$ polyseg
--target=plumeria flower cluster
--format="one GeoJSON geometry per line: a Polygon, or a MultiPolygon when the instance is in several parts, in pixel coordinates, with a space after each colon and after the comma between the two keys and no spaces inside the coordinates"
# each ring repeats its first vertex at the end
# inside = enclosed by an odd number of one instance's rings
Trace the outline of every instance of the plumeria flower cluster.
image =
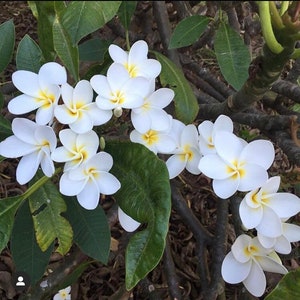
{"type": "MultiPolygon", "coordinates": [[[[94,128],[108,122],[113,116],[120,117],[124,110],[129,110],[133,129],[128,136],[132,142],[141,144],[165,160],[170,179],[177,177],[185,170],[195,175],[202,174],[212,179],[212,186],[216,195],[225,201],[237,192],[247,193],[241,203],[239,212],[245,230],[255,230],[258,236],[252,237],[245,234],[238,237],[223,262],[222,273],[224,280],[230,283],[243,282],[246,288],[254,295],[259,296],[264,292],[266,284],[264,271],[287,273],[275,251],[285,254],[291,252],[291,243],[300,240],[300,226],[287,223],[288,219],[300,212],[300,199],[292,194],[278,192],[280,184],[280,176],[269,178],[268,171],[273,162],[275,155],[273,144],[267,140],[256,140],[248,142],[235,135],[232,119],[222,114],[213,122],[205,120],[198,127],[194,124],[185,124],[168,113],[165,109],[175,97],[174,91],[168,88],[155,89],[156,79],[161,71],[161,64],[157,60],[148,58],[148,44],[141,40],[134,43],[128,52],[116,45],[110,45],[108,50],[113,62],[108,69],[106,75],[95,74],[90,80],[81,80],[73,87],[67,83],[67,74],[64,67],[54,62],[45,63],[36,74],[29,71],[16,71],[12,77],[12,82],[22,94],[12,99],[7,106],[11,114],[22,115],[36,110],[35,120],[19,117],[12,121],[12,135],[0,143],[0,155],[10,158],[20,158],[16,173],[16,179],[21,184],[26,184],[33,178],[39,167],[47,177],[51,177],[55,172],[55,163],[63,163],[63,173],[60,178],[59,187],[61,194],[68,196],[76,196],[80,205],[86,209],[95,209],[99,203],[100,194],[111,195],[118,191],[121,185],[118,179],[110,173],[113,163],[112,156],[99,148],[99,138],[94,128]]],[[[125,230],[134,232],[141,224],[129,216],[119,206],[118,213],[120,223],[125,230]]]]}

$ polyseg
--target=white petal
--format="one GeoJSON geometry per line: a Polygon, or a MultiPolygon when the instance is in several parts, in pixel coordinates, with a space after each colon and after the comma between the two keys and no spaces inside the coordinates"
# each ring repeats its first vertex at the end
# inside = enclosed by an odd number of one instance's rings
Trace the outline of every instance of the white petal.
{"type": "Polygon", "coordinates": [[[173,138],[167,135],[161,135],[157,144],[156,145],[158,153],[164,154],[168,154],[173,152],[175,150],[176,146],[176,144],[173,138]]]}
{"type": "Polygon", "coordinates": [[[35,98],[34,97],[23,94],[22,94],[10,100],[8,104],[8,109],[10,113],[17,115],[27,113],[32,111],[36,109],[41,106],[41,102],[39,101],[35,98]]]}
{"type": "Polygon", "coordinates": [[[81,149],[84,148],[88,155],[88,157],[92,157],[95,153],[96,154],[99,144],[99,138],[96,132],[92,130],[91,131],[84,133],[86,134],[81,134],[77,136],[76,141],[76,147],[77,149],[81,149]]]}
{"type": "Polygon", "coordinates": [[[168,88],[159,88],[158,90],[154,91],[151,95],[147,97],[147,99],[151,104],[151,105],[156,107],[159,108],[164,108],[171,103],[175,95],[174,91],[168,88]]]}
{"type": "Polygon", "coordinates": [[[219,179],[221,180],[215,179],[213,181],[213,189],[216,195],[221,198],[224,199],[226,199],[230,197],[237,191],[239,183],[239,179],[235,179],[227,178],[225,179],[219,179]]]}
{"type": "Polygon", "coordinates": [[[62,104],[64,105],[59,105],[55,107],[54,112],[54,114],[58,121],[62,124],[69,124],[75,122],[78,117],[77,114],[72,114],[71,112],[66,105],[62,104]]]}
{"type": "Polygon", "coordinates": [[[260,256],[258,262],[260,266],[261,266],[264,271],[276,273],[285,274],[287,273],[287,269],[281,264],[276,261],[272,258],[267,256],[260,256]]]}
{"type": "Polygon", "coordinates": [[[142,76],[152,79],[156,78],[160,73],[162,68],[160,62],[154,59],[148,59],[146,60],[145,60],[139,64],[139,75],[142,76]]]}
{"type": "Polygon", "coordinates": [[[49,154],[44,154],[44,156],[41,161],[41,167],[43,172],[46,176],[50,177],[54,174],[55,170],[55,168],[52,159],[51,159],[49,154]]]}
{"type": "Polygon", "coordinates": [[[66,162],[72,160],[73,158],[70,154],[70,152],[63,146],[57,148],[52,152],[51,156],[52,160],[56,161],[57,162],[66,162]]]}
{"type": "Polygon", "coordinates": [[[280,180],[281,180],[280,176],[275,176],[270,178],[262,185],[264,186],[260,187],[264,194],[268,195],[269,194],[273,194],[277,192],[280,186],[280,180]]]}
{"type": "Polygon", "coordinates": [[[100,171],[108,172],[112,167],[113,165],[113,160],[112,156],[109,153],[102,151],[92,157],[86,164],[88,166],[94,167],[96,169],[100,171]]]}
{"type": "Polygon", "coordinates": [[[215,121],[213,127],[213,133],[212,131],[213,139],[215,134],[215,133],[221,130],[231,132],[233,132],[233,123],[231,119],[228,116],[224,115],[220,115],[215,121]]]}
{"type": "Polygon", "coordinates": [[[137,64],[147,59],[148,51],[148,47],[147,43],[143,40],[138,40],[140,41],[137,41],[131,46],[128,57],[128,63],[131,64],[137,64]]]}
{"type": "Polygon", "coordinates": [[[300,199],[296,195],[289,193],[275,193],[277,194],[270,195],[268,198],[267,205],[271,207],[278,215],[281,218],[288,218],[295,215],[300,212],[300,199]]]}
{"type": "Polygon", "coordinates": [[[59,138],[64,147],[71,152],[72,151],[74,151],[74,145],[76,145],[77,134],[70,129],[64,129],[59,132],[59,138]]]}
{"type": "Polygon", "coordinates": [[[256,228],[257,232],[258,231],[263,235],[269,237],[279,237],[282,233],[282,224],[280,219],[276,213],[270,208],[265,206],[263,210],[263,216],[260,223],[259,224],[256,228]]]}
{"type": "Polygon", "coordinates": [[[74,196],[80,193],[83,189],[85,185],[85,180],[77,181],[71,180],[68,173],[66,172],[67,173],[63,173],[60,179],[59,187],[62,194],[68,196],[74,196]]]}
{"type": "Polygon", "coordinates": [[[14,136],[10,136],[0,143],[0,154],[4,157],[11,158],[15,158],[23,156],[33,152],[37,150],[36,149],[35,145],[29,144],[19,140],[19,139],[14,136]]]}
{"type": "Polygon", "coordinates": [[[118,179],[113,175],[107,172],[100,172],[99,174],[99,178],[96,179],[99,188],[99,192],[106,195],[110,195],[115,193],[120,189],[121,185],[118,179]]]}
{"type": "Polygon", "coordinates": [[[130,79],[128,72],[124,66],[120,64],[116,63],[114,63],[108,68],[107,73],[107,79],[110,86],[111,90],[115,92],[121,90],[122,90],[123,85],[130,79]]]}
{"type": "Polygon", "coordinates": [[[196,126],[192,124],[189,124],[183,129],[180,140],[181,144],[181,145],[190,144],[191,146],[198,147],[198,132],[196,126]]]}
{"type": "Polygon", "coordinates": [[[266,170],[271,166],[274,160],[275,154],[274,148],[273,144],[269,141],[265,140],[257,140],[249,143],[243,150],[240,157],[240,160],[244,160],[250,163],[256,164],[261,166],[266,170]]]}
{"type": "Polygon", "coordinates": [[[221,271],[222,276],[224,280],[225,281],[231,284],[236,284],[243,281],[249,274],[251,267],[251,261],[245,263],[241,263],[236,260],[232,254],[232,252],[229,252],[225,257],[222,264],[221,271]]]}
{"type": "Polygon", "coordinates": [[[274,246],[276,243],[277,238],[267,237],[263,235],[258,231],[257,234],[258,239],[262,246],[266,248],[274,248],[274,246]]]}
{"type": "Polygon", "coordinates": [[[66,83],[67,79],[67,75],[65,67],[64,67],[59,64],[55,62],[48,62],[41,67],[39,71],[39,76],[40,80],[48,82],[52,84],[60,84],[66,83]]]}
{"type": "Polygon", "coordinates": [[[228,168],[226,163],[216,154],[208,154],[201,158],[201,159],[198,166],[201,172],[208,177],[214,179],[224,179],[229,177],[230,175],[227,170],[228,168]]]}
{"type": "Polygon", "coordinates": [[[113,61],[119,63],[123,64],[127,63],[128,59],[128,53],[123,50],[123,49],[116,45],[113,45],[113,44],[109,46],[108,50],[109,54],[113,61]]]}
{"type": "Polygon", "coordinates": [[[38,125],[34,122],[28,119],[24,118],[15,118],[12,122],[12,130],[16,137],[22,141],[28,143],[36,145],[36,141],[34,137],[34,132],[36,129],[38,125]]]}
{"type": "Polygon", "coordinates": [[[160,130],[162,131],[167,130],[170,128],[171,124],[171,122],[168,114],[162,109],[152,109],[150,113],[151,123],[150,128],[158,131],[160,130]]]}
{"type": "Polygon", "coordinates": [[[90,80],[92,87],[95,91],[97,94],[107,97],[105,98],[109,98],[112,91],[110,86],[107,80],[107,77],[103,75],[94,75],[90,80]]]}
{"type": "Polygon", "coordinates": [[[233,134],[234,133],[223,131],[219,131],[215,133],[215,135],[214,142],[216,151],[226,162],[231,163],[237,161],[240,155],[243,148],[243,145],[238,137],[233,134]]]}
{"type": "Polygon", "coordinates": [[[283,234],[289,241],[290,242],[296,242],[300,241],[300,226],[293,224],[287,223],[283,223],[283,234]]]}
{"type": "Polygon", "coordinates": [[[18,90],[25,94],[33,97],[37,97],[39,96],[40,88],[39,84],[38,75],[30,71],[22,70],[21,70],[14,72],[12,75],[12,81],[18,90]]]}
{"type": "Polygon", "coordinates": [[[65,104],[69,109],[73,108],[73,93],[74,89],[70,84],[66,83],[61,86],[61,93],[62,99],[65,104]]]}
{"type": "Polygon", "coordinates": [[[283,235],[279,237],[278,237],[274,246],[274,250],[279,253],[284,254],[289,254],[291,252],[292,248],[290,243],[288,239],[283,235]]]}
{"type": "Polygon", "coordinates": [[[244,165],[243,170],[240,177],[240,183],[238,189],[239,191],[246,192],[250,191],[259,187],[264,183],[265,183],[268,178],[268,174],[266,170],[262,167],[258,165],[252,164],[248,164],[248,163],[244,165]]]}
{"type": "Polygon", "coordinates": [[[192,153],[192,158],[187,160],[186,167],[187,170],[191,173],[195,175],[197,175],[201,173],[201,172],[198,167],[199,162],[202,156],[201,155],[199,152],[199,150],[194,148],[191,148],[193,155],[192,153]]]}
{"type": "Polygon", "coordinates": [[[52,105],[46,108],[41,107],[37,110],[36,115],[36,123],[40,125],[45,125],[49,123],[53,120],[54,114],[54,108],[52,105]]]}
{"type": "Polygon", "coordinates": [[[91,85],[89,81],[85,80],[80,80],[76,85],[74,89],[73,96],[73,100],[76,104],[78,102],[87,104],[92,102],[93,98],[93,90],[91,85]]]}
{"type": "Polygon", "coordinates": [[[41,146],[41,144],[45,144],[46,141],[48,143],[46,144],[50,144],[47,146],[51,152],[53,150],[56,148],[57,142],[56,136],[52,127],[46,126],[38,126],[35,131],[34,134],[35,138],[38,142],[41,146]]]}
{"type": "Polygon", "coordinates": [[[102,110],[95,104],[97,103],[91,103],[89,106],[88,114],[93,121],[94,126],[98,126],[104,124],[110,120],[113,114],[112,110],[102,110]]]}
{"type": "Polygon", "coordinates": [[[33,178],[37,171],[39,165],[39,161],[37,157],[37,152],[33,152],[33,153],[23,156],[20,161],[17,168],[16,173],[16,178],[18,182],[18,183],[22,185],[27,183],[33,178]]]}
{"type": "Polygon", "coordinates": [[[254,208],[248,206],[245,199],[243,199],[239,207],[239,213],[241,220],[243,224],[247,229],[251,229],[257,226],[261,221],[263,214],[263,210],[261,206],[254,208]]]}
{"type": "Polygon", "coordinates": [[[169,173],[169,177],[170,179],[174,178],[180,174],[184,169],[186,165],[186,162],[183,158],[182,160],[182,155],[172,155],[171,158],[170,156],[166,162],[166,165],[169,173]]]}
{"type": "Polygon", "coordinates": [[[91,130],[92,130],[94,124],[92,119],[90,118],[88,114],[84,113],[82,113],[78,119],[74,122],[70,124],[69,125],[70,128],[75,132],[79,134],[83,134],[91,130]]]}
{"type": "Polygon", "coordinates": [[[140,225],[141,223],[138,222],[125,213],[119,206],[118,209],[118,218],[121,225],[123,229],[127,231],[128,232],[132,232],[136,230],[140,225]]]}
{"type": "Polygon", "coordinates": [[[131,120],[134,127],[137,130],[141,133],[144,133],[150,130],[152,124],[151,119],[149,114],[143,113],[137,114],[133,109],[131,112],[131,120]]]}
{"type": "Polygon", "coordinates": [[[99,191],[97,186],[95,182],[91,181],[87,181],[87,182],[84,188],[77,196],[78,201],[81,206],[88,210],[92,210],[96,208],[99,202],[99,191]]]}
{"type": "Polygon", "coordinates": [[[258,264],[253,261],[252,266],[251,264],[251,269],[248,276],[244,281],[243,279],[243,283],[247,290],[253,295],[257,297],[259,297],[263,295],[265,291],[266,287],[266,278],[264,273],[262,269],[258,264]]]}

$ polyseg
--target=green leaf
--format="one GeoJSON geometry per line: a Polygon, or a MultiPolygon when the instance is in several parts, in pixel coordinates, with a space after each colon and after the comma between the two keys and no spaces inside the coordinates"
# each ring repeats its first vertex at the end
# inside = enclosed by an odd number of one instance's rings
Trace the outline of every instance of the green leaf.
{"type": "Polygon", "coordinates": [[[72,1],[68,6],[65,12],[62,17],[62,22],[71,39],[71,42],[73,46],[77,45],[82,38],[95,31],[103,26],[115,16],[122,1],[72,1]]]}
{"type": "Polygon", "coordinates": [[[178,23],[172,35],[171,36],[169,44],[169,49],[184,47],[189,46],[196,42],[199,38],[204,32],[210,20],[208,17],[204,16],[197,15],[193,15],[184,19],[178,23]]]}
{"type": "Polygon", "coordinates": [[[11,128],[11,124],[8,120],[4,118],[4,116],[0,114],[0,141],[4,140],[4,139],[13,134],[11,128]]]}
{"type": "Polygon", "coordinates": [[[27,201],[20,208],[16,216],[12,232],[10,246],[14,263],[17,270],[26,272],[30,276],[31,284],[33,285],[42,277],[49,262],[53,247],[49,247],[46,252],[42,252],[36,241],[32,218],[27,201]]]}
{"type": "MultiPolygon", "coordinates": [[[[63,198],[62,197],[57,188],[50,180],[32,194],[29,198],[29,202],[30,210],[32,214],[36,237],[37,242],[42,251],[46,251],[56,238],[58,239],[58,243],[59,245],[56,251],[63,255],[67,253],[72,245],[73,233],[71,225],[65,218],[61,216],[61,213],[65,212],[67,208],[63,198]]],[[[36,174],[35,180],[39,178],[40,174],[36,174]]]]}
{"type": "Polygon", "coordinates": [[[147,223],[147,227],[143,230],[135,234],[129,241],[126,251],[126,288],[130,290],[151,271],[156,267],[162,257],[165,246],[165,241],[169,225],[169,220],[171,209],[171,197],[169,177],[165,162],[161,160],[152,152],[142,145],[129,142],[109,142],[105,149],[113,156],[114,164],[111,172],[121,181],[121,189],[114,196],[122,210],[136,220],[142,223],[147,223]]]}
{"type": "Polygon", "coordinates": [[[5,70],[5,69],[12,59],[15,42],[15,29],[14,24],[12,19],[5,22],[0,25],[0,73],[5,70]]]}
{"type": "Polygon", "coordinates": [[[122,1],[117,14],[122,24],[126,30],[128,30],[130,25],[131,19],[135,11],[137,5],[137,1],[122,1]]]}
{"type": "Polygon", "coordinates": [[[300,299],[300,267],[296,270],[291,271],[285,275],[274,289],[265,299],[268,300],[291,300],[300,299]]]}
{"type": "Polygon", "coordinates": [[[56,52],[61,60],[63,64],[69,71],[73,77],[73,78],[77,83],[79,80],[79,59],[78,46],[72,46],[71,42],[70,37],[61,22],[59,17],[57,16],[54,21],[53,26],[53,37],[54,47],[56,52]]]}
{"type": "Polygon", "coordinates": [[[95,38],[86,41],[83,43],[79,45],[79,55],[80,61],[89,61],[91,62],[96,61],[99,63],[103,62],[104,58],[105,55],[108,50],[108,48],[111,43],[108,41],[102,40],[99,38],[95,38]]]}
{"type": "Polygon", "coordinates": [[[44,176],[34,183],[31,187],[27,189],[25,193],[21,195],[10,197],[5,198],[0,200],[0,253],[6,246],[10,238],[12,227],[13,229],[14,218],[17,211],[19,207],[23,200],[27,199],[32,193],[38,189],[49,180],[49,177],[44,176]]]}
{"type": "Polygon", "coordinates": [[[76,197],[65,197],[68,204],[68,208],[65,214],[72,226],[74,233],[74,241],[84,253],[93,258],[103,263],[107,263],[109,254],[110,246],[110,230],[106,216],[101,206],[99,206],[93,210],[87,210],[80,206],[78,202],[76,197]]]}
{"type": "Polygon", "coordinates": [[[240,35],[229,26],[227,24],[221,23],[220,27],[217,29],[214,42],[214,49],[220,69],[225,79],[234,89],[239,90],[247,79],[248,77],[248,70],[250,63],[250,55],[249,50],[241,38],[240,35]]]}
{"type": "Polygon", "coordinates": [[[26,34],[22,39],[19,44],[17,49],[16,58],[16,65],[18,70],[26,70],[31,71],[37,74],[41,66],[44,62],[45,61],[41,50],[37,43],[26,34]]]}
{"type": "Polygon", "coordinates": [[[171,88],[175,93],[174,104],[175,102],[175,117],[181,121],[186,124],[192,123],[195,119],[198,113],[199,108],[197,100],[189,83],[185,77],[183,73],[172,61],[162,54],[158,52],[153,51],[156,57],[162,66],[162,70],[160,76],[160,81],[162,86],[171,88]]]}

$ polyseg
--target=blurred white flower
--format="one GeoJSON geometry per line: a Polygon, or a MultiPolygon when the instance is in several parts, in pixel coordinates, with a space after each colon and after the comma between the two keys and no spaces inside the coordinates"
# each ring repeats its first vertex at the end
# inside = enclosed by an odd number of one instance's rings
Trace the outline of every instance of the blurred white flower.
{"type": "Polygon", "coordinates": [[[222,131],[218,131],[215,133],[214,142],[216,153],[214,154],[208,154],[202,157],[199,164],[199,168],[202,173],[208,177],[213,179],[213,189],[217,196],[224,199],[228,198],[238,191],[246,192],[259,187],[268,179],[268,174],[266,170],[270,167],[274,159],[275,153],[273,145],[270,141],[264,140],[257,140],[247,143],[230,132],[222,131]]]}
{"type": "Polygon", "coordinates": [[[80,205],[86,209],[92,210],[96,208],[99,202],[99,198],[100,194],[111,195],[120,189],[121,185],[117,178],[108,172],[112,167],[113,163],[113,159],[111,155],[103,151],[96,154],[86,161],[81,164],[76,168],[63,173],[61,177],[59,186],[61,194],[68,196],[77,196],[77,199],[80,205]]]}
{"type": "Polygon", "coordinates": [[[149,79],[154,79],[160,74],[161,70],[161,65],[158,60],[152,59],[148,59],[148,46],[146,42],[142,40],[138,40],[131,47],[129,52],[125,51],[117,45],[110,45],[108,50],[112,60],[116,63],[122,64],[126,69],[130,77],[135,77],[140,76],[145,77],[149,79]]]}
{"type": "Polygon", "coordinates": [[[59,139],[63,146],[58,147],[52,152],[51,157],[54,161],[59,162],[65,162],[64,171],[67,171],[74,168],[78,167],[82,163],[87,160],[91,157],[96,154],[99,146],[99,138],[95,131],[91,130],[83,134],[78,134],[74,132],[70,129],[64,129],[59,132],[59,139]]]}
{"type": "Polygon", "coordinates": [[[176,140],[176,147],[172,153],[173,155],[168,158],[166,162],[167,167],[169,172],[169,178],[171,179],[179,175],[185,168],[191,173],[195,175],[201,174],[198,167],[199,161],[202,156],[200,152],[199,145],[198,132],[196,126],[192,124],[186,125],[178,120],[174,119],[173,122],[170,135],[176,140]]]}
{"type": "Polygon", "coordinates": [[[13,158],[22,157],[19,162],[16,172],[16,179],[21,184],[26,184],[33,178],[37,171],[40,164],[43,172],[46,176],[51,177],[55,171],[54,164],[51,158],[51,153],[55,148],[57,144],[57,140],[53,129],[49,126],[43,125],[39,125],[32,121],[24,118],[15,118],[12,122],[12,130],[14,135],[7,138],[0,143],[0,155],[9,158],[13,158]]]}
{"type": "Polygon", "coordinates": [[[221,272],[223,278],[227,283],[234,284],[242,282],[248,291],[253,295],[257,297],[262,296],[266,288],[266,279],[264,271],[285,274],[289,271],[285,268],[282,264],[278,256],[273,250],[264,248],[259,242],[257,237],[252,238],[242,233],[235,241],[231,248],[231,251],[227,254],[222,263],[221,272]]]}
{"type": "Polygon", "coordinates": [[[161,88],[155,91],[155,84],[154,82],[149,85],[150,90],[144,98],[143,104],[139,107],[132,109],[131,114],[131,120],[134,126],[139,132],[144,133],[151,129],[159,131],[168,129],[170,125],[169,115],[163,110],[166,106],[170,104],[174,97],[174,91],[168,88],[161,88]]]}
{"type": "Polygon", "coordinates": [[[54,294],[53,300],[71,300],[71,294],[70,296],[71,288],[70,286],[69,286],[65,288],[60,290],[59,291],[55,296],[54,294]]]}
{"type": "Polygon", "coordinates": [[[54,114],[58,121],[62,124],[68,124],[73,131],[77,133],[84,133],[92,129],[94,125],[100,125],[105,123],[111,119],[112,115],[112,111],[108,110],[103,110],[99,109],[95,102],[93,102],[93,90],[91,85],[89,81],[85,80],[81,80],[76,84],[75,88],[66,83],[61,86],[61,94],[64,104],[56,106],[54,110],[54,114]]]}
{"type": "Polygon", "coordinates": [[[145,95],[149,89],[150,81],[145,78],[141,77],[130,78],[128,73],[124,66],[119,64],[112,64],[109,68],[107,72],[107,76],[101,75],[95,75],[91,78],[90,82],[94,90],[98,94],[95,101],[98,107],[103,110],[113,110],[115,109],[120,110],[120,108],[130,109],[139,107],[143,105],[145,95]]]}
{"type": "Polygon", "coordinates": [[[216,132],[220,131],[220,130],[224,131],[233,132],[233,123],[231,119],[227,116],[225,115],[220,115],[215,121],[214,123],[208,120],[203,121],[198,127],[199,135],[199,145],[201,153],[204,155],[212,153],[216,153],[214,142],[216,132]]]}
{"type": "Polygon", "coordinates": [[[280,176],[274,176],[276,177],[269,178],[261,187],[246,194],[241,203],[239,208],[239,212],[243,225],[248,229],[256,228],[256,229],[261,235],[272,238],[278,237],[282,235],[282,218],[289,218],[300,212],[300,200],[297,196],[290,193],[277,193],[280,185],[280,176]]]}
{"type": "Polygon", "coordinates": [[[125,230],[128,232],[132,232],[136,230],[136,229],[142,224],[135,220],[124,212],[119,206],[118,209],[118,217],[120,224],[124,230],[125,230]]]}
{"type": "Polygon", "coordinates": [[[18,115],[27,113],[37,109],[36,116],[36,124],[45,125],[53,121],[54,113],[54,108],[57,104],[60,96],[60,85],[66,83],[67,75],[65,68],[57,63],[53,62],[50,62],[43,65],[40,69],[38,74],[34,73],[30,71],[22,70],[17,71],[12,74],[12,81],[16,88],[24,94],[19,95],[8,102],[8,110],[12,113],[18,115]]]}

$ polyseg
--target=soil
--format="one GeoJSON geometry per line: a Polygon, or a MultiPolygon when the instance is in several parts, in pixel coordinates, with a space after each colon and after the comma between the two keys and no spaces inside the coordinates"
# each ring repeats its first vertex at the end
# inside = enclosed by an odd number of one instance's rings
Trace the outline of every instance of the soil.
{"type": "MultiPolygon", "coordinates": [[[[127,292],[124,288],[125,273],[124,262],[124,248],[131,235],[124,232],[116,220],[116,216],[112,215],[113,220],[111,230],[112,242],[109,262],[105,265],[98,262],[92,262],[72,286],[72,299],[84,299],[95,300],[116,299],[120,300],[131,299],[141,300],[146,299],[173,299],[169,294],[165,262],[164,257],[157,267],[131,291],[127,292]],[[156,293],[150,293],[154,289],[156,293]]],[[[187,225],[182,221],[182,217],[173,208],[170,219],[170,228],[168,238],[178,280],[178,285],[183,299],[201,299],[201,280],[198,270],[197,245],[194,237],[187,225]]],[[[207,230],[214,233],[216,216],[217,200],[212,191],[210,180],[201,175],[195,176],[185,171],[179,176],[182,188],[181,193],[194,214],[207,230]]],[[[14,21],[16,33],[16,46],[26,34],[38,42],[37,29],[37,23],[26,1],[0,1],[0,24],[10,19],[14,21]]],[[[0,300],[12,300],[19,299],[20,293],[16,291],[11,282],[11,278],[14,268],[14,264],[8,247],[0,254],[0,300]]],[[[0,163],[0,198],[21,194],[26,190],[26,186],[20,186],[15,180],[15,171],[18,161],[9,159],[0,163]]],[[[299,181],[297,166],[291,164],[280,148],[276,147],[276,159],[270,170],[270,174],[275,175],[279,173],[284,176],[284,181],[287,190],[291,189],[294,183],[299,181]]],[[[203,66],[209,69],[216,77],[221,78],[220,71],[214,57],[210,55],[209,48],[206,52],[196,51],[189,47],[181,50],[181,51],[190,55],[203,66]]],[[[227,299],[256,299],[248,295],[241,285],[227,285],[226,290],[227,299]]],[[[155,21],[151,18],[153,24],[146,24],[151,27],[151,33],[147,37],[151,49],[162,51],[162,46],[159,39],[155,21]]],[[[54,252],[46,272],[50,273],[65,262],[65,258],[54,252]]],[[[180,18],[171,2],[167,2],[169,17],[174,27],[178,22],[180,18]]],[[[151,2],[145,1],[139,1],[137,13],[151,15],[151,2]]],[[[105,26],[98,34],[105,37],[113,34],[119,27],[112,21],[109,26],[105,26]]],[[[2,75],[4,84],[11,81],[11,75],[15,70],[15,64],[14,59],[2,75]]],[[[134,19],[132,31],[142,35],[140,27],[145,26],[137,14],[134,19]]],[[[113,198],[108,197],[101,202],[105,210],[108,214],[115,203],[113,198]]],[[[270,288],[274,287],[281,277],[276,275],[268,275],[268,283],[270,288]]],[[[299,259],[290,259],[285,261],[289,269],[299,268],[299,259]]],[[[235,239],[233,224],[230,224],[228,230],[228,244],[235,239]]],[[[259,36],[252,41],[252,48],[261,49],[261,39],[259,36]]],[[[124,38],[114,33],[115,42],[124,45],[124,38]]],[[[67,257],[79,251],[74,245],[67,257]]],[[[247,128],[248,132],[257,133],[255,129],[247,128]]],[[[296,217],[294,221],[300,223],[300,218],[296,217]]],[[[189,2],[194,6],[194,2],[189,2]]],[[[295,247],[299,246],[295,242],[295,247]]]]}

